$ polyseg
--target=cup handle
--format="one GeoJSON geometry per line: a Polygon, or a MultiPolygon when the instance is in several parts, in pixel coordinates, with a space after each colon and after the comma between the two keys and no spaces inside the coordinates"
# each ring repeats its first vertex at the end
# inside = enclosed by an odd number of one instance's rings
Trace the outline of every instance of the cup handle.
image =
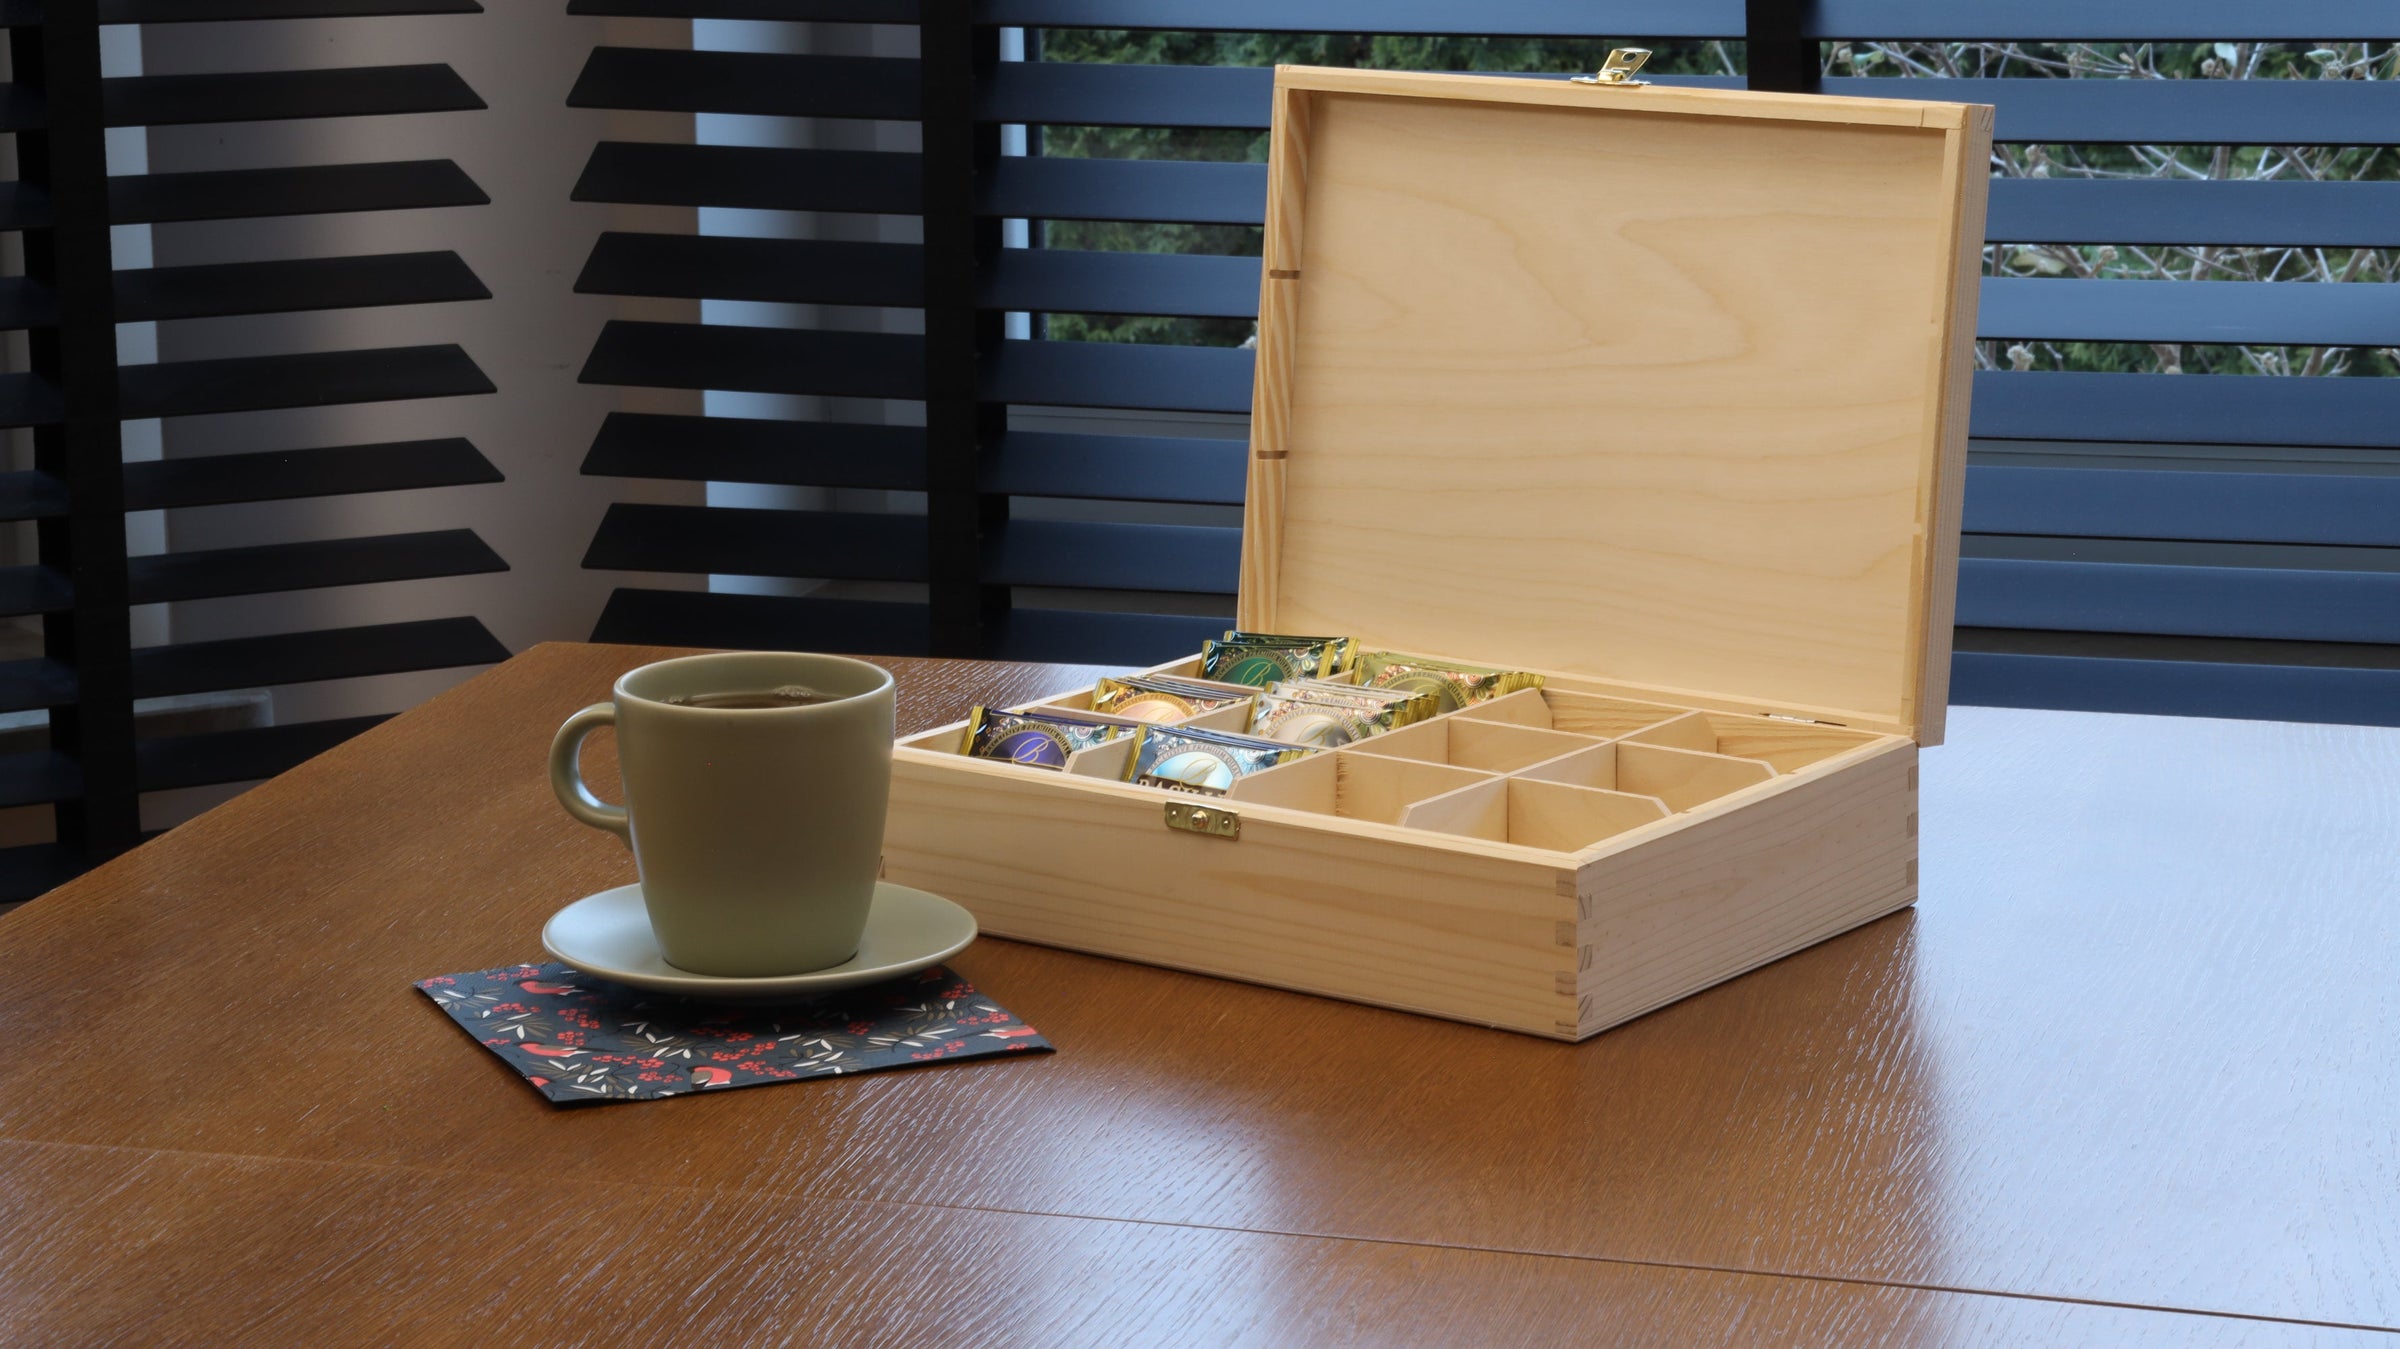
{"type": "Polygon", "coordinates": [[[616,711],[613,703],[598,703],[584,708],[570,716],[557,731],[550,753],[549,772],[556,798],[571,816],[589,826],[616,834],[630,843],[626,809],[600,801],[581,778],[579,761],[582,744],[595,729],[616,724],[616,711]]]}

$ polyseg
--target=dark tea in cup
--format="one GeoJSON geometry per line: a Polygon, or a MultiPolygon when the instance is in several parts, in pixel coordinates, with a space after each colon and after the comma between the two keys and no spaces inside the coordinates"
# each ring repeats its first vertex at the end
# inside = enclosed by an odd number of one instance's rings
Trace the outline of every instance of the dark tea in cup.
{"type": "Polygon", "coordinates": [[[718,691],[666,697],[660,700],[670,705],[717,710],[765,709],[801,707],[836,701],[836,696],[799,686],[783,686],[771,689],[718,691]]]}

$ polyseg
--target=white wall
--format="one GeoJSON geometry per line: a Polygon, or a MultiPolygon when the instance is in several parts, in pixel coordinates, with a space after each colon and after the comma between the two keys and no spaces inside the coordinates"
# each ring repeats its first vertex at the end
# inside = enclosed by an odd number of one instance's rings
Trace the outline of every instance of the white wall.
{"type": "MultiPolygon", "coordinates": [[[[608,317],[693,318],[689,302],[629,302],[574,295],[571,287],[596,235],[606,227],[689,230],[691,212],[576,205],[568,197],[593,144],[600,139],[688,140],[690,118],[568,110],[565,100],[589,50],[612,35],[627,45],[682,45],[688,24],[571,18],[556,1],[503,0],[472,16],[150,26],[143,49],[150,74],[447,62],[491,105],[481,112],[151,129],[148,147],[152,171],[435,158],[455,159],[492,199],[490,206],[157,227],[159,264],[455,249],[495,295],[482,302],[166,323],[158,338],[161,359],[458,342],[502,391],[501,395],[184,419],[167,426],[163,446],[170,457],[466,435],[509,479],[505,484],[175,511],[166,526],[175,551],[461,527],[474,528],[513,568],[509,573],[175,604],[171,622],[177,642],[468,614],[479,617],[512,650],[546,639],[586,639],[609,591],[621,582],[672,586],[673,580],[583,571],[579,562],[607,505],[614,500],[699,500],[699,487],[583,477],[578,467],[603,416],[612,409],[698,410],[698,395],[580,386],[575,376],[608,317]]],[[[436,692],[469,672],[433,672],[277,690],[279,722],[397,710],[436,692]]]]}

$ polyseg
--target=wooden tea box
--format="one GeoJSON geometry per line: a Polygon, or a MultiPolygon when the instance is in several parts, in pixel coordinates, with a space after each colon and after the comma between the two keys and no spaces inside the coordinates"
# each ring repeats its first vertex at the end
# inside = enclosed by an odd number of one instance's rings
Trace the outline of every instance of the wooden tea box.
{"type": "MultiPolygon", "coordinates": [[[[1277,72],[1239,622],[1247,630],[1355,635],[1363,646],[1545,673],[1548,684],[1255,774],[1216,798],[1123,783],[1104,745],[1060,773],[962,756],[957,725],[903,739],[896,751],[886,873],[966,904],[990,934],[1576,1040],[1913,903],[1917,892],[1917,750],[1941,739],[1950,652],[1969,374],[1991,115],[1984,106],[1710,91],[1638,85],[1284,67],[1277,72]]],[[[1197,674],[1196,657],[1156,668],[1197,674]]]]}

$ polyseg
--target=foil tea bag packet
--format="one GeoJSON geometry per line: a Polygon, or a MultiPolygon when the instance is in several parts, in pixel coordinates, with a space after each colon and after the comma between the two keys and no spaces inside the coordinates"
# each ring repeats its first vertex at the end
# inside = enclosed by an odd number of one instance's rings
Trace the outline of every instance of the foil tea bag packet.
{"type": "Polygon", "coordinates": [[[1335,648],[1333,664],[1321,673],[1329,675],[1349,669],[1355,662],[1358,652],[1357,638],[1345,636],[1317,636],[1276,634],[1228,630],[1219,639],[1230,644],[1311,645],[1335,648]]]}
{"type": "Polygon", "coordinates": [[[1372,709],[1397,708],[1401,713],[1392,723],[1392,728],[1408,725],[1438,714],[1439,695],[1392,688],[1377,689],[1318,680],[1279,681],[1267,690],[1270,695],[1372,709]]]}
{"type": "Polygon", "coordinates": [[[1440,711],[1446,713],[1508,693],[1544,686],[1541,674],[1468,665],[1390,652],[1367,652],[1358,660],[1361,683],[1368,687],[1435,693],[1440,701],[1440,711]]]}
{"type": "Polygon", "coordinates": [[[1155,723],[1176,721],[1249,700],[1254,695],[1244,692],[1239,694],[1207,685],[1153,676],[1106,677],[1097,682],[1092,697],[1093,710],[1155,723]]]}
{"type": "Polygon", "coordinates": [[[1408,703],[1377,706],[1269,694],[1261,696],[1254,705],[1248,732],[1253,736],[1318,748],[1330,748],[1363,740],[1406,723],[1400,719],[1408,703]]]}
{"type": "Polygon", "coordinates": [[[1241,640],[1212,640],[1202,643],[1202,675],[1208,679],[1264,687],[1280,680],[1333,674],[1346,666],[1349,650],[1349,639],[1283,638],[1252,634],[1241,640]]]}
{"type": "Polygon", "coordinates": [[[1312,749],[1248,736],[1168,727],[1144,728],[1144,737],[1129,760],[1127,780],[1139,784],[1210,795],[1223,795],[1238,779],[1316,751],[1312,749]]]}
{"type": "Polygon", "coordinates": [[[1147,727],[1079,717],[1073,714],[1050,711],[1006,712],[980,706],[973,708],[965,732],[963,753],[970,757],[1002,760],[1045,769],[1062,770],[1071,754],[1128,735],[1140,737],[1147,727]]]}

